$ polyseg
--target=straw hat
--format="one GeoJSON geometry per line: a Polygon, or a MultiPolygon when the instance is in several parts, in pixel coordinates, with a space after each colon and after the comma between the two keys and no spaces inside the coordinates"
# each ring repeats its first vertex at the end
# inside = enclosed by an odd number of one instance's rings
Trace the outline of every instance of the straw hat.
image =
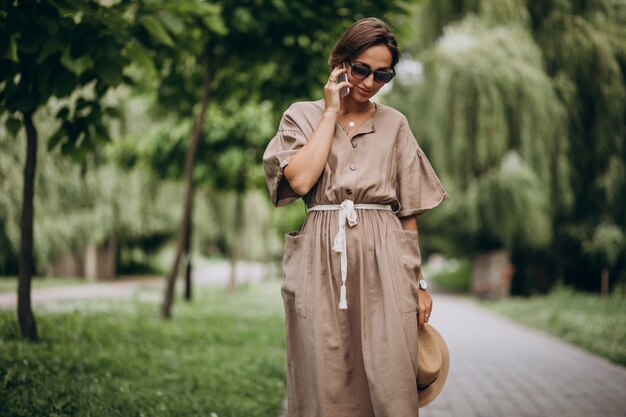
{"type": "Polygon", "coordinates": [[[433,401],[441,391],[445,383],[449,370],[450,360],[448,348],[443,338],[437,330],[429,324],[425,324],[422,331],[419,332],[418,339],[418,372],[417,381],[418,407],[421,408],[433,401]]]}

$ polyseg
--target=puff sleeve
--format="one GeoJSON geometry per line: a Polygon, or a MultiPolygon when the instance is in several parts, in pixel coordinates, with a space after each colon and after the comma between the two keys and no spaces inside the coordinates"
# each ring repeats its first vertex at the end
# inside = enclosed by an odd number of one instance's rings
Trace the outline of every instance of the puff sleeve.
{"type": "Polygon", "coordinates": [[[268,144],[263,155],[263,163],[266,183],[269,191],[272,202],[276,207],[284,206],[292,202],[301,197],[300,195],[294,192],[284,175],[284,169],[288,164],[292,156],[296,154],[308,141],[302,131],[291,116],[289,110],[284,113],[280,123],[278,131],[268,144]]]}
{"type": "Polygon", "coordinates": [[[396,216],[401,217],[421,214],[435,207],[448,197],[440,181],[427,158],[418,145],[409,127],[408,122],[404,119],[399,130],[396,148],[396,158],[398,166],[396,179],[397,183],[396,194],[401,207],[396,216]]]}

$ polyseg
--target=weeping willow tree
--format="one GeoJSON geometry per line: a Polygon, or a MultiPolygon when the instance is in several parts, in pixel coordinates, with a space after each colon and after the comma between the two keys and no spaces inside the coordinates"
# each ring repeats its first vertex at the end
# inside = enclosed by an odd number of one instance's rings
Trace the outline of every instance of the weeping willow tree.
{"type": "Polygon", "coordinates": [[[625,150],[624,76],[626,65],[625,3],[607,1],[577,2],[564,0],[526,3],[520,0],[427,1],[417,14],[418,28],[413,52],[424,65],[420,82],[394,86],[394,92],[402,101],[419,138],[450,192],[452,199],[443,209],[430,215],[426,223],[444,237],[430,244],[447,244],[444,249],[472,255],[491,249],[504,248],[511,252],[517,271],[517,290],[546,290],[558,276],[566,282],[597,285],[585,272],[594,273],[595,259],[604,259],[618,275],[624,268],[624,240],[614,234],[624,233],[626,225],[626,201],[623,191],[626,187],[625,150]],[[598,227],[612,231],[610,244],[588,244],[598,227]],[[616,244],[620,255],[612,257],[616,244]],[[601,257],[597,251],[610,251],[601,257]]]}
{"type": "Polygon", "coordinates": [[[626,111],[626,3],[622,1],[597,0],[593,1],[556,1],[538,2],[529,7],[534,36],[543,51],[547,72],[551,77],[558,93],[568,112],[568,134],[570,146],[571,178],[576,197],[571,211],[557,218],[559,229],[558,252],[562,274],[566,282],[573,282],[583,288],[594,289],[599,286],[601,273],[607,277],[610,270],[614,283],[621,277],[626,280],[626,247],[624,238],[626,231],[626,111]]]}

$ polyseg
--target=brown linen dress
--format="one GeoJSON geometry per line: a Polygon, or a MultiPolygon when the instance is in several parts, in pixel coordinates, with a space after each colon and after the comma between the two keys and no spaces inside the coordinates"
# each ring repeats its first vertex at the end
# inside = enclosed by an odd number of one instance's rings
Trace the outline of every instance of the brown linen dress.
{"type": "MultiPolygon", "coordinates": [[[[417,144],[404,115],[389,107],[377,103],[375,112],[350,140],[340,122],[336,125],[328,161],[317,183],[303,198],[307,206],[338,204],[347,199],[355,203],[390,204],[395,211],[356,209],[358,223],[352,227],[346,225],[347,267],[347,310],[338,309],[341,288],[340,254],[331,250],[339,223],[337,211],[310,211],[301,231],[285,235],[282,293],[286,316],[286,333],[288,404],[288,417],[415,417],[417,413],[416,377],[417,373],[417,317],[418,289],[416,281],[421,262],[416,231],[403,230],[398,218],[422,213],[438,205],[447,195],[428,161],[417,144]]],[[[266,148],[263,158],[266,180],[274,206],[281,207],[299,198],[284,177],[284,169],[290,159],[311,137],[323,114],[324,102],[320,101],[295,103],[284,113],[277,133],[266,148]]]]}

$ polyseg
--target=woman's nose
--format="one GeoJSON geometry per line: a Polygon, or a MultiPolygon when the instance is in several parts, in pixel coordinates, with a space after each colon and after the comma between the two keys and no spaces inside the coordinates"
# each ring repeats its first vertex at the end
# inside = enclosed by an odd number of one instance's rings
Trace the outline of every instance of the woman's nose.
{"type": "Polygon", "coordinates": [[[363,82],[368,89],[370,89],[374,87],[375,80],[374,79],[374,75],[372,71],[363,81],[363,82]]]}

